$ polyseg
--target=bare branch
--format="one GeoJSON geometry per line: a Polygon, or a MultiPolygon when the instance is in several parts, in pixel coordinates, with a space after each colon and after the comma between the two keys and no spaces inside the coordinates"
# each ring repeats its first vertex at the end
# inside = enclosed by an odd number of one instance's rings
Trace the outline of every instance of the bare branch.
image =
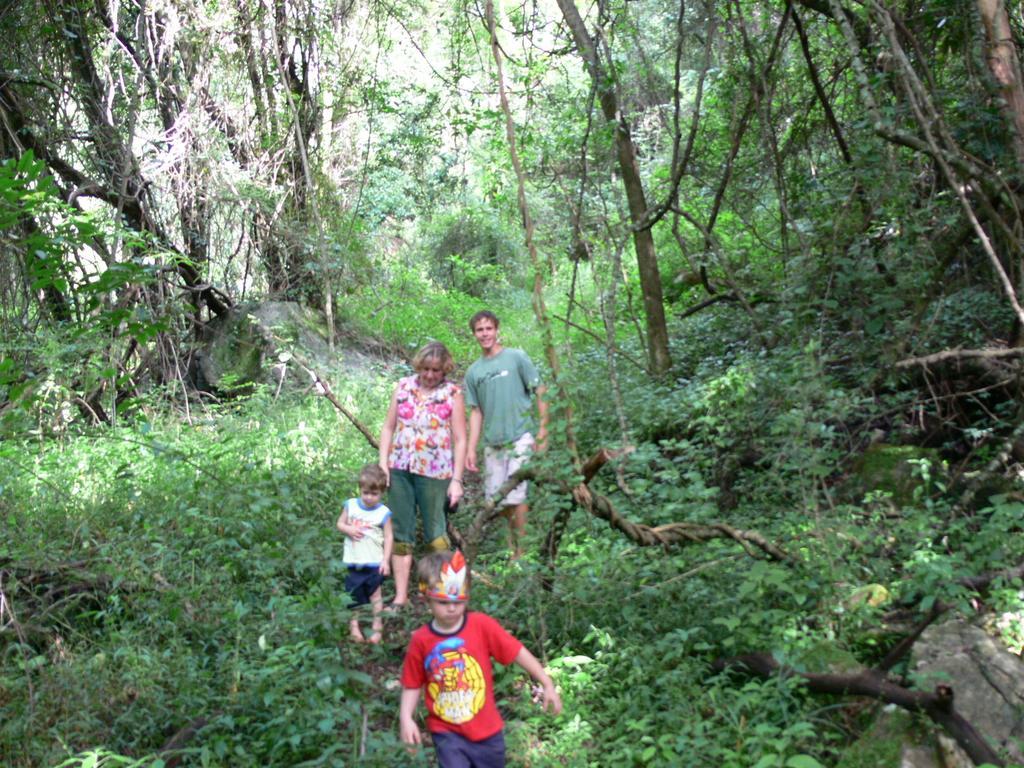
{"type": "MultiPolygon", "coordinates": [[[[370,445],[375,451],[379,449],[379,443],[376,437],[354,414],[342,405],[334,395],[329,383],[315,368],[312,364],[292,349],[287,349],[288,353],[293,360],[304,369],[309,376],[317,393],[325,397],[367,440],[370,445]]],[[[286,342],[275,334],[267,325],[251,314],[249,319],[265,342],[272,348],[280,352],[285,350],[286,342]]]]}
{"type": "MultiPolygon", "coordinates": [[[[551,315],[554,319],[564,323],[588,335],[601,343],[606,343],[606,339],[602,337],[593,331],[572,321],[567,317],[563,317],[556,315],[551,315]]],[[[625,358],[640,370],[646,370],[646,366],[631,355],[623,350],[617,345],[613,345],[611,350],[615,353],[625,358]]]]}
{"type": "Polygon", "coordinates": [[[922,713],[947,731],[978,766],[985,763],[997,766],[1006,765],[970,722],[954,710],[954,690],[949,685],[938,685],[933,692],[910,690],[889,680],[878,669],[869,669],[847,674],[820,674],[803,672],[779,664],[770,653],[759,652],[715,661],[712,667],[719,672],[734,667],[742,667],[761,677],[771,677],[777,674],[803,679],[811,692],[838,695],[855,695],[866,696],[899,706],[911,712],[922,713]]]}
{"type": "MultiPolygon", "coordinates": [[[[756,531],[737,529],[725,523],[711,523],[707,524],[679,522],[653,527],[629,521],[619,513],[608,498],[589,489],[584,481],[573,487],[563,480],[542,475],[528,465],[512,475],[482,507],[464,537],[473,552],[483,528],[500,514],[498,503],[522,481],[532,480],[541,485],[550,485],[573,499],[575,505],[583,508],[596,517],[606,520],[612,528],[618,530],[640,546],[667,546],[706,542],[717,539],[730,539],[738,543],[750,556],[756,556],[758,549],[773,560],[781,562],[794,562],[793,557],[756,531]]],[[[588,479],[615,454],[603,448],[586,463],[592,473],[588,479]]]]}
{"type": "Polygon", "coordinates": [[[909,358],[896,362],[895,367],[899,369],[910,368],[916,366],[927,366],[952,360],[975,360],[1016,358],[1024,356],[1024,347],[1011,348],[969,349],[955,348],[919,357],[909,358]]]}

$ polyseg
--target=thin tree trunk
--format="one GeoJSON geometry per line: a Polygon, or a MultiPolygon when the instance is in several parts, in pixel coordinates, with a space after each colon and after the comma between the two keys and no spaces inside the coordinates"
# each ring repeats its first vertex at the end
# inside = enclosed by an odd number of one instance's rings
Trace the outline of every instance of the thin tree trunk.
{"type": "MultiPolygon", "coordinates": [[[[554,342],[543,296],[543,265],[537,252],[534,236],[534,226],[526,195],[526,180],[516,145],[515,128],[505,86],[501,51],[497,38],[492,0],[485,0],[485,18],[490,38],[492,55],[495,62],[501,108],[505,119],[506,137],[511,161],[517,177],[518,202],[522,218],[526,243],[534,271],[534,310],[544,338],[546,355],[550,369],[555,396],[564,424],[566,445],[576,475],[583,475],[583,466],[578,451],[570,396],[565,392],[560,375],[560,365],[554,342]]],[[[556,513],[548,539],[547,551],[552,565],[557,551],[557,543],[568,524],[571,506],[556,513]]]]}
{"type": "Polygon", "coordinates": [[[117,184],[117,188],[94,180],[59,156],[30,129],[21,101],[10,85],[0,82],[0,116],[15,142],[23,150],[32,150],[35,156],[43,160],[54,174],[74,188],[73,197],[91,197],[101,200],[114,208],[131,228],[141,233],[151,233],[167,250],[183,256],[176,260],[176,270],[188,289],[194,293],[197,301],[207,305],[212,312],[218,315],[226,315],[232,306],[231,299],[204,280],[192,262],[181,253],[151,217],[141,200],[141,191],[145,185],[140,176],[132,183],[140,193],[132,195],[121,192],[117,174],[108,174],[108,169],[103,167],[104,181],[117,184]]]}
{"type": "Polygon", "coordinates": [[[573,0],[556,0],[595,85],[603,113],[606,119],[615,126],[615,140],[619,167],[622,174],[631,220],[634,226],[633,237],[646,316],[648,357],[651,371],[659,375],[665,373],[671,365],[660,275],[653,238],[650,229],[643,226],[648,207],[629,125],[621,111],[611,77],[602,64],[595,44],[573,0]]]}
{"type": "Polygon", "coordinates": [[[578,452],[573,421],[573,412],[568,395],[562,391],[559,361],[543,296],[543,265],[537,252],[534,234],[534,225],[526,195],[526,179],[517,148],[514,124],[505,86],[501,51],[497,38],[492,0],[487,0],[485,7],[485,18],[491,43],[492,54],[495,62],[500,101],[505,120],[506,137],[511,161],[517,178],[517,197],[523,224],[525,241],[534,271],[534,309],[543,334],[546,356],[551,373],[552,380],[558,403],[563,404],[562,413],[565,420],[566,443],[576,470],[581,471],[582,464],[578,452]]]}
{"type": "Polygon", "coordinates": [[[987,62],[991,73],[997,82],[1003,101],[1003,113],[1012,130],[1012,139],[1019,172],[1024,172],[1024,86],[1021,68],[1004,0],[976,0],[984,29],[987,46],[987,62]]]}

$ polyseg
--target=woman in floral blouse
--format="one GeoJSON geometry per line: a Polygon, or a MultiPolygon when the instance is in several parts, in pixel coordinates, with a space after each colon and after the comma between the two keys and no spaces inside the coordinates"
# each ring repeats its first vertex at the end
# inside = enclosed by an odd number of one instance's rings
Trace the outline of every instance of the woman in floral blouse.
{"type": "Polygon", "coordinates": [[[423,525],[424,539],[431,550],[447,550],[450,545],[446,532],[445,499],[454,507],[463,495],[462,481],[466,451],[466,421],[463,397],[460,387],[445,378],[454,368],[453,357],[441,342],[431,342],[418,351],[413,360],[414,375],[399,379],[381,432],[379,462],[389,477],[388,505],[392,511],[394,540],[391,562],[396,591],[392,606],[402,606],[408,602],[408,585],[415,542],[417,508],[423,525]]]}

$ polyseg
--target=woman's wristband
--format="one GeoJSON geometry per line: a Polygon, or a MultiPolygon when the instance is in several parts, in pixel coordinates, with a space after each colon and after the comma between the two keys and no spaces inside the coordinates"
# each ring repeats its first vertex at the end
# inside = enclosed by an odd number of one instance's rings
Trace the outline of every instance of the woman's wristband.
{"type": "Polygon", "coordinates": [[[461,479],[452,477],[449,482],[455,482],[461,485],[463,485],[463,481],[461,479]]]}

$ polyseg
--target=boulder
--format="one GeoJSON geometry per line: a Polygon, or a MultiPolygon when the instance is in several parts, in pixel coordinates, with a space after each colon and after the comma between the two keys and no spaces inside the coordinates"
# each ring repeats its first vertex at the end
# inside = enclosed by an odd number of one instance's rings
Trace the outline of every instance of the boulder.
{"type": "Polygon", "coordinates": [[[1024,763],[1024,662],[981,628],[960,620],[950,620],[928,628],[915,644],[912,661],[912,674],[917,687],[930,690],[940,683],[948,683],[954,691],[954,707],[993,743],[1006,751],[1015,763],[1024,763]]]}
{"type": "Polygon", "coordinates": [[[885,492],[896,507],[909,506],[915,502],[914,492],[922,483],[919,461],[925,460],[930,464],[932,476],[944,476],[946,471],[938,451],[917,446],[876,443],[867,448],[854,464],[849,490],[852,497],[857,498],[872,492],[885,492]]]}
{"type": "MultiPolygon", "coordinates": [[[[929,690],[941,683],[952,686],[956,710],[998,748],[1005,751],[1014,765],[1024,762],[1024,662],[980,628],[960,620],[951,620],[928,628],[915,644],[911,664],[912,677],[917,688],[929,690]]],[[[915,716],[891,705],[883,707],[867,731],[844,752],[836,768],[970,768],[974,763],[953,740],[921,716],[915,716]]]]}
{"type": "MultiPolygon", "coordinates": [[[[254,385],[263,382],[277,385],[284,370],[278,356],[279,351],[293,351],[325,373],[345,367],[371,365],[364,354],[354,351],[331,353],[324,317],[320,312],[295,302],[269,301],[263,303],[238,305],[229,316],[213,318],[204,328],[190,372],[193,385],[198,389],[224,395],[249,393],[254,385]],[[271,331],[280,344],[268,344],[260,330],[259,325],[271,331]]],[[[308,378],[292,376],[288,379],[308,385],[308,378]]]]}
{"type": "Polygon", "coordinates": [[[197,389],[223,395],[248,393],[260,378],[263,368],[265,352],[265,344],[253,324],[245,307],[240,305],[227,316],[213,318],[204,326],[199,341],[199,346],[193,358],[192,381],[197,389]]]}

